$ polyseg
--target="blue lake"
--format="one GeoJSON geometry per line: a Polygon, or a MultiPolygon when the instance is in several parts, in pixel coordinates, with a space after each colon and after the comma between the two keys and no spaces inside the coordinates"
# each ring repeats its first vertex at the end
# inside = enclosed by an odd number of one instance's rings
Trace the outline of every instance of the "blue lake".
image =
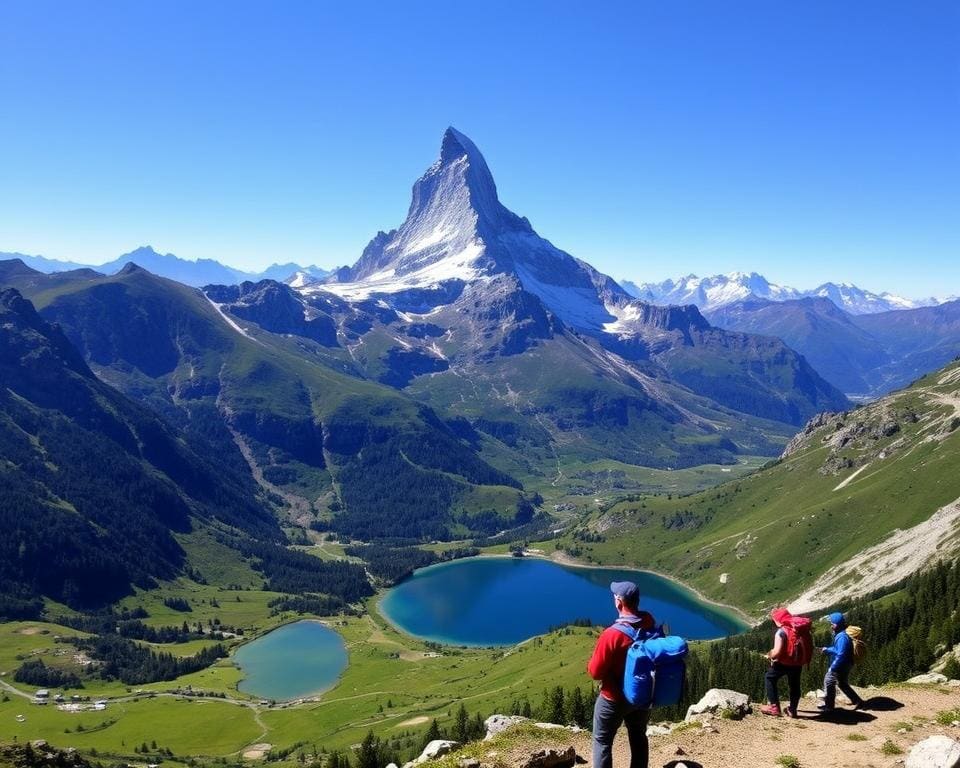
{"type": "Polygon", "coordinates": [[[380,610],[395,626],[414,636],[448,644],[482,646],[509,645],[548,631],[550,627],[587,617],[599,624],[610,624],[616,617],[609,586],[611,581],[630,580],[637,583],[641,591],[641,608],[653,614],[658,622],[669,624],[670,631],[690,639],[711,639],[737,633],[747,626],[732,613],[701,600],[692,592],[667,579],[645,572],[633,570],[569,567],[538,558],[481,557],[459,560],[422,569],[387,593],[380,603],[380,610]]]}
{"type": "Polygon", "coordinates": [[[233,659],[243,672],[244,678],[238,686],[239,690],[265,699],[290,700],[319,693],[333,686],[347,666],[348,657],[343,640],[336,632],[315,621],[300,621],[279,628],[239,648],[233,659]]]}

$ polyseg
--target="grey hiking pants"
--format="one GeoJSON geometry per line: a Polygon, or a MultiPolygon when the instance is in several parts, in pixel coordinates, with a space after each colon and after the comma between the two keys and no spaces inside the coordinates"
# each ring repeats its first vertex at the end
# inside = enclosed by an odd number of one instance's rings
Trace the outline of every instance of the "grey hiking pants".
{"type": "Polygon", "coordinates": [[[626,725],[631,754],[630,768],[648,768],[649,748],[646,730],[650,713],[649,709],[636,707],[623,702],[613,702],[600,695],[596,700],[593,723],[593,768],[612,768],[612,746],[617,732],[621,725],[626,725]]]}
{"type": "Polygon", "coordinates": [[[838,685],[841,690],[854,705],[862,703],[862,699],[852,687],[849,682],[849,675],[853,666],[849,663],[831,667],[827,672],[824,679],[824,703],[827,708],[834,708],[836,692],[838,685]]]}

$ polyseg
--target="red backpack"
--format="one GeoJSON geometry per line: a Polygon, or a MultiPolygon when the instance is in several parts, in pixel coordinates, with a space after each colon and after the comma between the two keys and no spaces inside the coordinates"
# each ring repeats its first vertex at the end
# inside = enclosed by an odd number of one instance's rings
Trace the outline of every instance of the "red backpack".
{"type": "Polygon", "coordinates": [[[782,623],[782,628],[786,635],[786,650],[779,660],[783,664],[789,666],[805,666],[810,664],[813,653],[812,623],[809,618],[800,616],[792,616],[782,623]]]}

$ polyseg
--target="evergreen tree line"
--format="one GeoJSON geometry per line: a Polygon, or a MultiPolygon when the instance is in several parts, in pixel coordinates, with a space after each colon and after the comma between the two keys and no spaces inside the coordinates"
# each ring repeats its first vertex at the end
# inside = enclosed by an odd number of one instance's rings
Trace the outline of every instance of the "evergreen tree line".
{"type": "Polygon", "coordinates": [[[348,615],[359,615],[359,613],[338,597],[329,595],[309,595],[285,596],[271,600],[268,604],[271,610],[271,617],[287,611],[291,611],[300,614],[308,614],[324,616],[329,616],[341,614],[348,615]]]}
{"type": "Polygon", "coordinates": [[[41,687],[60,688],[82,688],[83,684],[79,676],[75,673],[54,667],[48,667],[41,659],[32,659],[24,662],[17,670],[14,675],[14,681],[28,685],[41,687]]]}
{"type": "Polygon", "coordinates": [[[449,727],[443,727],[436,718],[432,720],[426,732],[419,736],[407,733],[387,739],[378,737],[371,729],[358,747],[354,748],[352,755],[338,751],[331,752],[325,759],[325,768],[380,768],[391,763],[400,765],[419,756],[430,742],[436,740],[453,740],[463,744],[483,738],[485,734],[484,716],[479,711],[471,715],[463,703],[452,716],[452,722],[449,727]]]}
{"type": "Polygon", "coordinates": [[[208,637],[204,633],[194,630],[185,622],[180,626],[168,626],[152,627],[136,619],[120,619],[114,614],[98,614],[90,615],[58,616],[52,622],[90,634],[101,635],[115,634],[125,638],[159,644],[181,643],[208,637]]]}
{"type": "Polygon", "coordinates": [[[266,577],[266,590],[296,594],[325,594],[335,596],[348,603],[355,602],[374,593],[362,565],[340,561],[325,561],[300,551],[288,549],[274,543],[241,538],[217,537],[251,561],[252,566],[266,577]]]}
{"type": "Polygon", "coordinates": [[[541,542],[556,539],[562,534],[553,532],[556,528],[556,518],[542,512],[537,512],[527,522],[499,533],[476,537],[471,542],[471,546],[480,548],[516,542],[525,543],[531,541],[541,542]]]}
{"type": "Polygon", "coordinates": [[[537,705],[532,705],[528,697],[524,696],[513,701],[509,709],[509,714],[524,717],[538,721],[579,727],[589,729],[592,725],[593,709],[597,694],[593,686],[585,688],[579,687],[566,689],[561,686],[555,686],[545,692],[537,705]]]}
{"type": "Polygon", "coordinates": [[[192,608],[188,600],[182,597],[165,597],[163,600],[163,605],[173,610],[180,612],[191,612],[192,608]]]}
{"type": "Polygon", "coordinates": [[[412,546],[392,546],[380,543],[345,547],[345,554],[365,560],[371,574],[385,584],[390,585],[398,583],[411,575],[414,570],[439,562],[477,555],[481,551],[473,547],[461,547],[437,553],[412,546]]]}
{"type": "Polygon", "coordinates": [[[227,656],[227,649],[220,643],[203,649],[191,657],[177,657],[169,653],[158,653],[131,640],[115,635],[104,635],[91,638],[73,638],[69,641],[78,648],[84,650],[94,659],[101,662],[93,671],[97,676],[106,680],[118,679],[127,685],[135,685],[169,680],[204,669],[218,660],[227,656]]]}

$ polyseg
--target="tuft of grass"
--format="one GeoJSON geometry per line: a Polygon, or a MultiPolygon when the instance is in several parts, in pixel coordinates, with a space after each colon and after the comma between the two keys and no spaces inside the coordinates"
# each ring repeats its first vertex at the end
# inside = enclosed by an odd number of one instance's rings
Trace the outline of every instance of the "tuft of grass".
{"type": "Polygon", "coordinates": [[[943,725],[949,725],[956,720],[960,720],[960,708],[956,708],[958,709],[946,710],[938,712],[935,719],[938,724],[943,725]]]}
{"type": "Polygon", "coordinates": [[[846,738],[851,741],[860,742],[867,741],[867,737],[862,734],[856,733],[848,734],[846,738]]]}
{"type": "Polygon", "coordinates": [[[802,768],[799,758],[795,756],[787,754],[783,754],[776,758],[776,764],[785,768],[802,768]]]}
{"type": "Polygon", "coordinates": [[[888,738],[880,748],[881,753],[885,755],[892,756],[903,754],[903,749],[901,748],[891,740],[888,738]]]}
{"type": "Polygon", "coordinates": [[[907,732],[912,732],[914,729],[914,724],[910,722],[904,721],[899,721],[901,722],[894,723],[891,727],[895,730],[899,731],[901,728],[907,732]]]}

